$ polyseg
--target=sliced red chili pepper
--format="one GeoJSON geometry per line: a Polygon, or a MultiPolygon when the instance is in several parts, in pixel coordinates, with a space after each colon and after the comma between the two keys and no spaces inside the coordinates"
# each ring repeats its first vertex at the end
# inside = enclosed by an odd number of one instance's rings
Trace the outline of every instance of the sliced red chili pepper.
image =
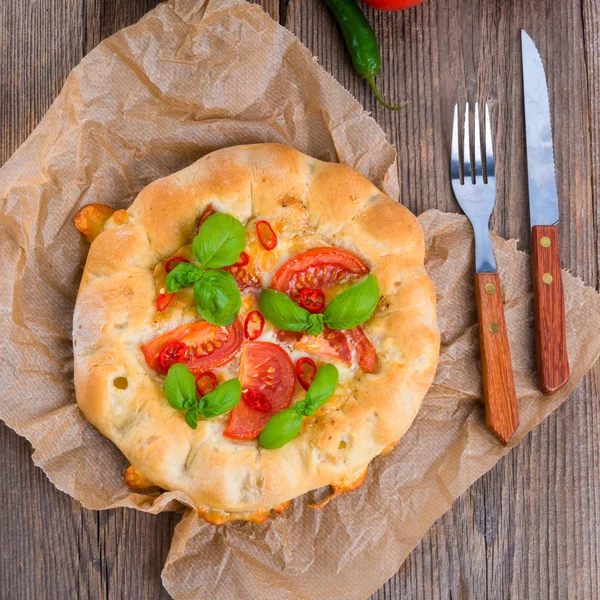
{"type": "Polygon", "coordinates": [[[267,412],[271,410],[272,406],[271,402],[262,393],[257,390],[253,389],[248,389],[242,392],[242,399],[249,407],[262,412],[267,412]]]}
{"type": "Polygon", "coordinates": [[[174,364],[181,361],[185,357],[187,346],[185,343],[176,341],[168,344],[163,347],[159,355],[159,363],[162,369],[166,372],[174,364]]]}
{"type": "Polygon", "coordinates": [[[211,371],[207,371],[198,375],[195,381],[197,390],[200,395],[204,396],[210,393],[215,390],[218,385],[218,382],[215,374],[211,371]]]}
{"type": "Polygon", "coordinates": [[[165,293],[160,294],[157,298],[156,303],[156,307],[157,311],[161,312],[165,310],[169,306],[175,295],[175,293],[165,293]]]}
{"type": "Polygon", "coordinates": [[[234,263],[231,267],[242,267],[248,265],[250,258],[248,254],[244,250],[240,255],[240,257],[238,261],[234,263]]]}
{"type": "Polygon", "coordinates": [[[208,217],[215,213],[216,211],[211,203],[206,207],[205,211],[198,221],[195,231],[196,236],[197,235],[201,227],[208,217]]]}
{"type": "Polygon", "coordinates": [[[296,364],[296,373],[297,379],[301,386],[307,391],[315,377],[317,369],[314,361],[307,357],[301,357],[296,364]]]}
{"type": "Polygon", "coordinates": [[[190,261],[182,257],[172,257],[166,262],[165,266],[165,270],[168,274],[169,273],[180,263],[189,263],[190,261]]]}
{"type": "Polygon", "coordinates": [[[258,338],[262,333],[264,328],[265,322],[264,316],[257,310],[252,310],[254,311],[249,312],[245,320],[244,327],[244,331],[246,339],[250,340],[254,340],[258,338]]]}
{"type": "Polygon", "coordinates": [[[302,306],[311,313],[317,313],[321,311],[325,304],[325,295],[323,291],[319,289],[315,289],[305,288],[300,291],[299,299],[302,306]]]}
{"type": "Polygon", "coordinates": [[[274,249],[277,245],[277,236],[274,231],[269,222],[265,220],[261,220],[256,223],[256,229],[257,235],[261,243],[266,250],[270,250],[274,249]]]}

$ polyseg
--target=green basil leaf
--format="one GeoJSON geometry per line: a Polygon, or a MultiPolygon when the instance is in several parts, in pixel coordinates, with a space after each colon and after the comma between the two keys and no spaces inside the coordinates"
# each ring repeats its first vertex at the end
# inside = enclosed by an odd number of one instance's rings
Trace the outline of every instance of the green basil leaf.
{"type": "Polygon", "coordinates": [[[323,332],[324,328],[324,322],[325,316],[320,313],[315,314],[310,314],[308,318],[308,326],[307,331],[308,335],[314,336],[318,335],[323,332]]]}
{"type": "Polygon", "coordinates": [[[215,213],[206,219],[192,243],[192,251],[201,267],[212,268],[218,268],[232,265],[239,260],[241,252],[245,249],[245,230],[240,221],[229,215],[221,213],[215,213]]]}
{"type": "Polygon", "coordinates": [[[325,323],[330,329],[341,330],[351,329],[368,320],[373,313],[379,300],[379,286],[376,278],[370,273],[363,281],[351,287],[334,298],[332,302],[328,305],[325,311],[325,323]]]}
{"type": "Polygon", "coordinates": [[[301,414],[297,412],[293,406],[274,415],[267,423],[260,434],[258,440],[259,445],[267,449],[275,449],[280,448],[289,442],[297,436],[300,430],[303,418],[301,414]]]}
{"type": "Polygon", "coordinates": [[[168,403],[174,408],[181,410],[187,407],[191,398],[195,404],[196,394],[195,378],[186,366],[181,363],[176,363],[169,368],[163,387],[168,403]]]}
{"type": "Polygon", "coordinates": [[[327,363],[318,369],[313,381],[310,386],[304,400],[305,405],[302,413],[307,416],[311,415],[326,402],[334,394],[338,384],[339,378],[338,370],[334,365],[327,363]]]}
{"type": "Polygon", "coordinates": [[[176,292],[191,285],[195,282],[202,278],[204,272],[195,265],[191,263],[184,263],[180,262],[171,272],[167,274],[166,283],[166,291],[170,293],[176,292]]]}
{"type": "Polygon", "coordinates": [[[194,284],[194,295],[196,300],[198,313],[208,322],[217,326],[228,326],[234,321],[241,307],[241,295],[234,277],[229,272],[218,270],[209,270],[204,272],[203,277],[194,284]]]}
{"type": "Polygon", "coordinates": [[[197,429],[198,424],[198,420],[197,415],[195,410],[191,409],[185,414],[185,419],[188,425],[193,429],[197,429]]]}
{"type": "Polygon", "coordinates": [[[241,384],[238,379],[231,379],[221,384],[212,392],[202,398],[203,404],[199,411],[203,418],[212,418],[230,411],[240,402],[242,390],[241,384]]]}
{"type": "Polygon", "coordinates": [[[309,328],[311,313],[302,307],[298,305],[285,294],[276,290],[266,289],[261,294],[259,301],[259,306],[263,316],[280,330],[299,331],[303,331],[309,328]]]}

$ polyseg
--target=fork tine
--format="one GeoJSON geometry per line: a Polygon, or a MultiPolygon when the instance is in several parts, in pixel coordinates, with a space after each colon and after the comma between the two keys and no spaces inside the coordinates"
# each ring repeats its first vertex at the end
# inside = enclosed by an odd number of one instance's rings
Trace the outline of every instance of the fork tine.
{"type": "Polygon", "coordinates": [[[458,132],[458,105],[455,103],[453,120],[452,135],[451,164],[451,178],[459,180],[460,178],[460,166],[458,132]]]}
{"type": "Polygon", "coordinates": [[[495,168],[491,130],[489,111],[488,106],[486,102],[485,111],[485,135],[486,157],[486,172],[487,178],[495,176],[495,168]]]}
{"type": "Polygon", "coordinates": [[[474,117],[474,160],[473,171],[475,182],[476,184],[478,182],[478,178],[482,178],[482,154],[481,149],[480,128],[478,108],[478,102],[475,102],[474,117]]]}
{"type": "Polygon", "coordinates": [[[466,185],[468,177],[473,184],[473,181],[471,178],[471,168],[470,162],[471,158],[470,151],[469,124],[469,103],[467,102],[465,106],[465,115],[463,128],[464,128],[463,156],[464,182],[466,185]]]}

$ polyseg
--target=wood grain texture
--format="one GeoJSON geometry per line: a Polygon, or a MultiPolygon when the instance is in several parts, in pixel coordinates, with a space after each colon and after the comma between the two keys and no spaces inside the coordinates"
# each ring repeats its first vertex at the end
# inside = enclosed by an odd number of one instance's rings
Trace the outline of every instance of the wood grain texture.
{"type": "Polygon", "coordinates": [[[486,419],[487,426],[502,443],[506,444],[519,426],[518,407],[508,337],[504,312],[500,278],[498,273],[476,273],[475,278],[475,290],[478,316],[481,363],[486,419]]]}
{"type": "MultiPolygon", "coordinates": [[[[377,82],[383,95],[392,101],[409,100],[408,109],[396,115],[376,104],[365,83],[353,71],[332,17],[320,0],[265,0],[261,6],[298,36],[331,72],[375,117],[398,150],[402,201],[417,214],[431,207],[458,212],[451,192],[447,162],[453,103],[476,98],[490,102],[495,130],[498,197],[491,225],[500,235],[520,239],[520,249],[529,250],[530,236],[527,214],[519,30],[525,26],[540,50],[547,69],[554,129],[557,182],[561,208],[562,265],[598,289],[598,200],[600,196],[600,0],[432,0],[403,13],[382,13],[365,7],[382,47],[383,67],[377,82]]],[[[600,598],[600,462],[599,369],[597,364],[564,404],[454,503],[453,509],[437,521],[398,572],[370,600],[529,599],[600,598]]],[[[160,583],[160,572],[178,515],[151,516],[124,509],[101,512],[88,511],[54,488],[31,460],[30,445],[0,423],[0,492],[6,500],[0,515],[0,599],[5,600],[123,599],[132,600],[169,598],[160,583]]],[[[0,163],[5,162],[36,125],[59,91],[68,72],[104,37],[137,20],[159,0],[3,0],[0,4],[0,163]]]]}
{"type": "Polygon", "coordinates": [[[570,374],[567,350],[565,309],[557,226],[534,226],[531,233],[532,247],[532,271],[533,277],[537,367],[539,388],[545,394],[554,393],[569,380],[570,374]]]}

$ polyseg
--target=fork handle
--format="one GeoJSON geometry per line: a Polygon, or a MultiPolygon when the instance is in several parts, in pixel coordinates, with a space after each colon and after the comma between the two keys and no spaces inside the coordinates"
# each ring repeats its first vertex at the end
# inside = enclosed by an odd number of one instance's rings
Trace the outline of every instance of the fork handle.
{"type": "Polygon", "coordinates": [[[486,419],[489,429],[506,445],[519,425],[518,410],[510,353],[499,277],[498,273],[476,273],[475,278],[475,285],[478,316],[482,374],[486,419]]]}
{"type": "Polygon", "coordinates": [[[534,306],[538,384],[541,391],[545,394],[552,394],[565,385],[570,376],[566,340],[566,324],[564,298],[558,239],[558,231],[556,226],[532,226],[532,248],[534,292],[534,306]]]}

